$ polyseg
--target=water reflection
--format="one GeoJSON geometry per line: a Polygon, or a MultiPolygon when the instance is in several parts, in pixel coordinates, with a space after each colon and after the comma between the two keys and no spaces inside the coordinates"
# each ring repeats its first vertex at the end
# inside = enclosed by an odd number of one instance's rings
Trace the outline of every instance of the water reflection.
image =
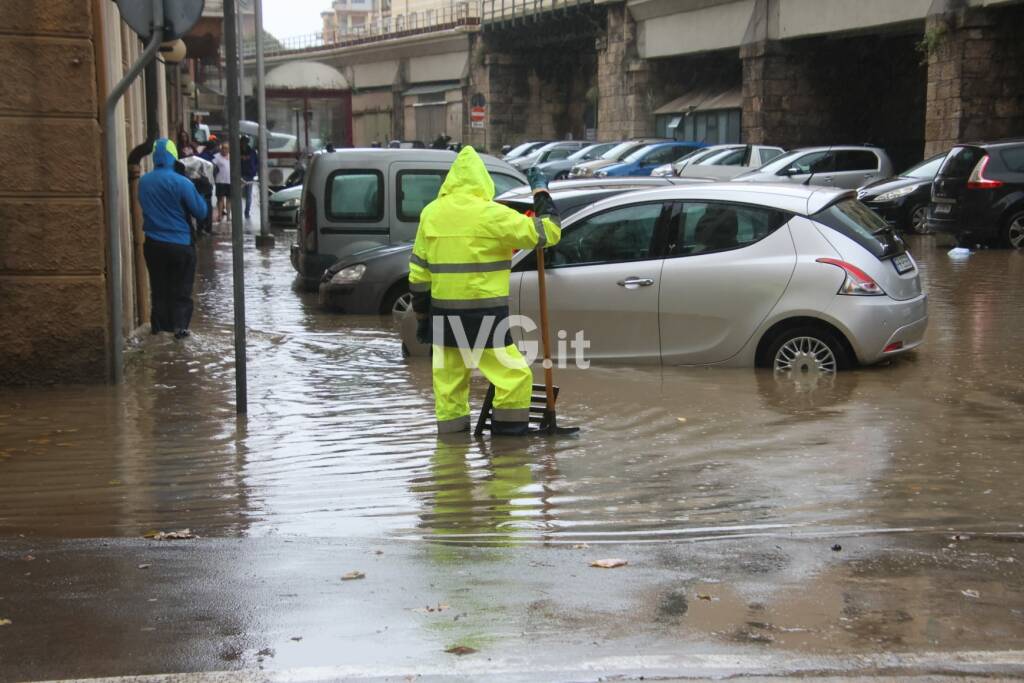
{"type": "MultiPolygon", "coordinates": [[[[205,535],[396,536],[479,544],[657,541],[791,533],[841,534],[864,529],[957,526],[991,530],[1014,528],[1024,508],[1012,485],[1024,474],[1018,446],[1024,435],[1024,364],[1017,339],[1024,316],[1024,254],[981,251],[959,266],[922,238],[913,245],[931,296],[931,326],[922,349],[883,365],[798,384],[750,370],[603,366],[558,371],[562,419],[584,429],[579,439],[443,443],[435,441],[428,363],[402,360],[396,332],[378,317],[338,316],[321,310],[314,295],[295,291],[285,239],[272,251],[246,254],[251,415],[241,426],[233,414],[230,245],[224,236],[200,247],[195,336],[181,343],[163,337],[143,338],[130,348],[124,388],[76,387],[7,390],[0,414],[0,533],[35,533],[72,536],[137,535],[151,528],[193,527],[205,535]]],[[[485,386],[475,378],[472,395],[478,406],[485,386]]]]}

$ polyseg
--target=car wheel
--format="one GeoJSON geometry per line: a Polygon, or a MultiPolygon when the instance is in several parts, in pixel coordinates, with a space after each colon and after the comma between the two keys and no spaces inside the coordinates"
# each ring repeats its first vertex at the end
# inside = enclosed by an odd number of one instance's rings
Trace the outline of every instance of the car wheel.
{"type": "Polygon", "coordinates": [[[381,304],[380,311],[381,315],[391,315],[393,322],[398,323],[407,311],[411,309],[412,305],[412,295],[404,281],[393,286],[384,297],[381,304]]]}
{"type": "Polygon", "coordinates": [[[915,234],[930,234],[927,222],[928,208],[927,203],[914,206],[907,214],[908,218],[908,226],[911,232],[915,234]]]}
{"type": "Polygon", "coordinates": [[[1015,249],[1024,249],[1024,210],[1010,217],[1006,224],[1003,233],[1003,238],[1004,246],[1015,249]]]}
{"type": "Polygon", "coordinates": [[[821,375],[832,374],[849,366],[850,360],[845,345],[832,331],[823,328],[811,327],[797,327],[782,332],[769,347],[767,357],[771,367],[775,373],[793,376],[821,375]]]}

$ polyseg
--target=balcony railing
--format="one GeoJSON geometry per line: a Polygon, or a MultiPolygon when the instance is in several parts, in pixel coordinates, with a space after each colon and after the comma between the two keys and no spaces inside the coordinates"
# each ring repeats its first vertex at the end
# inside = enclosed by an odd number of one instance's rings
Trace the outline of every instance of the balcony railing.
{"type": "MultiPolygon", "coordinates": [[[[481,13],[480,0],[457,0],[443,7],[405,14],[396,14],[374,18],[362,26],[345,31],[326,31],[290,37],[274,41],[265,41],[265,56],[287,53],[348,46],[463,27],[479,26],[481,13]]],[[[246,58],[255,56],[255,42],[248,38],[243,44],[243,53],[246,58]]]]}
{"type": "Polygon", "coordinates": [[[482,0],[481,19],[483,23],[490,23],[507,21],[525,18],[546,12],[565,10],[580,6],[593,4],[593,0],[482,0]]]}

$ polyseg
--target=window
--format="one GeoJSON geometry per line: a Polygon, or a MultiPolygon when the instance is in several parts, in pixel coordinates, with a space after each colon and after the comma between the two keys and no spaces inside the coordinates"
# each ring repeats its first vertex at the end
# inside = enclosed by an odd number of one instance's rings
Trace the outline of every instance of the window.
{"type": "Polygon", "coordinates": [[[423,208],[437,197],[446,174],[441,171],[399,171],[397,179],[398,190],[397,194],[398,216],[401,221],[417,222],[423,208]]]}
{"type": "Polygon", "coordinates": [[[834,154],[825,150],[804,155],[799,157],[787,166],[780,170],[779,174],[782,175],[785,170],[792,168],[796,168],[796,174],[803,174],[829,172],[833,171],[834,154]]]}
{"type": "Polygon", "coordinates": [[[1024,173],[1024,146],[1021,147],[1011,148],[1001,151],[1000,155],[1005,165],[1009,171],[1016,173],[1024,173]]]}
{"type": "Polygon", "coordinates": [[[700,165],[711,165],[738,166],[742,165],[746,154],[746,150],[742,148],[734,150],[710,159],[700,165]]]}
{"type": "Polygon", "coordinates": [[[495,186],[495,195],[496,197],[512,189],[520,187],[524,185],[524,182],[514,177],[498,173],[490,173],[495,186]]]}
{"type": "Polygon", "coordinates": [[[835,171],[840,172],[865,171],[871,171],[878,170],[879,166],[879,161],[877,156],[872,152],[868,150],[840,150],[835,153],[835,171]]]}
{"type": "Polygon", "coordinates": [[[854,241],[878,258],[900,251],[901,243],[892,233],[885,221],[865,205],[854,199],[845,199],[824,209],[811,217],[815,221],[829,227],[854,241]]]}
{"type": "Polygon", "coordinates": [[[545,160],[546,161],[553,161],[565,159],[573,152],[573,150],[564,148],[557,148],[559,149],[554,149],[549,152],[545,160]]]}
{"type": "Polygon", "coordinates": [[[938,173],[938,177],[967,179],[978,162],[986,153],[982,148],[968,146],[962,146],[951,149],[938,173]]]}
{"type": "Polygon", "coordinates": [[[642,165],[659,165],[667,163],[671,163],[687,152],[685,147],[669,145],[652,151],[643,158],[642,165]]]}
{"type": "Polygon", "coordinates": [[[944,153],[924,161],[902,173],[901,176],[926,180],[933,180],[945,157],[944,153]]]}
{"type": "Polygon", "coordinates": [[[783,150],[776,148],[761,148],[760,153],[760,163],[763,165],[773,160],[782,154],[783,150]]]}
{"type": "Polygon", "coordinates": [[[759,241],[779,228],[790,219],[790,215],[782,211],[763,207],[703,202],[687,202],[682,205],[679,213],[677,237],[674,244],[670,245],[670,255],[683,256],[722,251],[744,247],[759,241]]]}
{"type": "Polygon", "coordinates": [[[567,230],[559,243],[548,251],[550,267],[561,267],[590,264],[624,262],[649,259],[652,239],[664,205],[660,203],[631,205],[592,216],[567,230]]]}
{"type": "Polygon", "coordinates": [[[383,176],[378,170],[343,170],[332,173],[328,178],[327,185],[328,189],[325,210],[327,217],[332,220],[341,221],[376,222],[383,218],[383,176]]]}

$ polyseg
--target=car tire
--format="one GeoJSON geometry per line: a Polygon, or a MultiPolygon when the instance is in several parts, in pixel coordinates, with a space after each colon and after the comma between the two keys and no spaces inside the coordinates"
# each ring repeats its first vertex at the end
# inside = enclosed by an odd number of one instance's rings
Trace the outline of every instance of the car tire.
{"type": "Polygon", "coordinates": [[[851,365],[850,354],[844,341],[833,331],[823,326],[801,325],[782,330],[768,346],[765,356],[768,367],[777,373],[824,374],[833,374],[838,371],[848,369],[851,365]]]}
{"type": "Polygon", "coordinates": [[[1014,249],[1024,249],[1024,211],[1019,211],[1009,217],[1004,226],[1002,232],[1002,240],[1003,246],[1014,249]]]}
{"type": "Polygon", "coordinates": [[[403,281],[392,286],[387,292],[382,299],[379,313],[384,316],[392,316],[395,322],[399,322],[399,318],[411,305],[411,294],[407,282],[403,281]]]}
{"type": "Polygon", "coordinates": [[[913,234],[928,234],[931,232],[928,227],[927,223],[928,213],[928,203],[922,203],[912,206],[906,213],[906,232],[913,234]]]}

